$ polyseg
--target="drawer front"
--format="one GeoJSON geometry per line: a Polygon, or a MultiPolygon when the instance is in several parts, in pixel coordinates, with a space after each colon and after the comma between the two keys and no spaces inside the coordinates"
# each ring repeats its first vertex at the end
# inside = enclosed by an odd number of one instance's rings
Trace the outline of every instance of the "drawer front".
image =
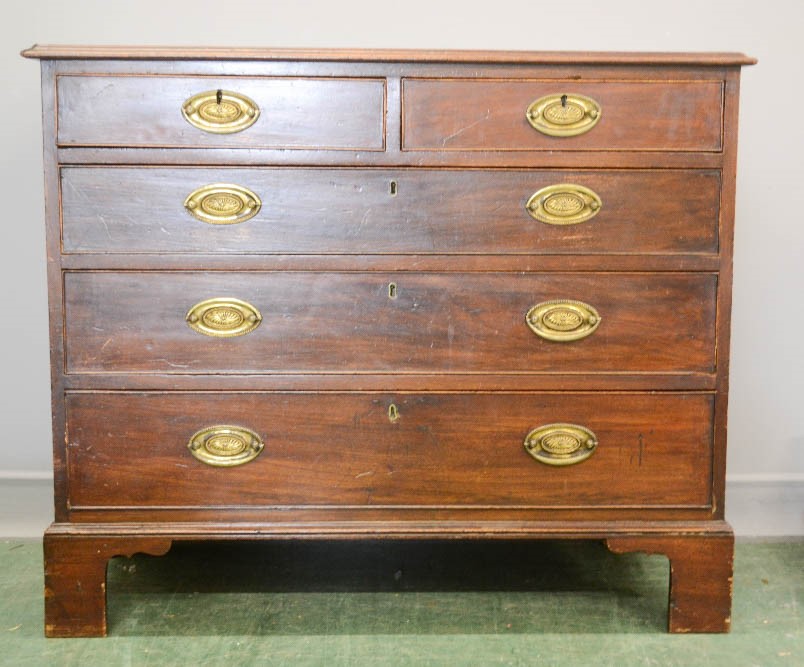
{"type": "Polygon", "coordinates": [[[67,372],[214,373],[491,372],[712,372],[715,359],[716,275],[705,273],[520,273],[445,273],[187,272],[90,272],[65,273],[67,372]],[[555,300],[584,302],[594,310],[570,304],[531,312],[531,326],[525,318],[534,306],[555,300]],[[535,331],[562,338],[579,334],[579,339],[559,342],[536,335],[535,331]],[[228,304],[210,305],[209,299],[224,298],[228,304]],[[602,321],[591,324],[594,312],[602,321]]]}
{"type": "Polygon", "coordinates": [[[572,394],[360,394],[238,393],[220,394],[92,392],[67,394],[69,501],[74,509],[83,507],[264,505],[279,506],[487,505],[561,507],[630,506],[700,506],[709,504],[711,469],[713,397],[707,394],[589,393],[572,394]],[[523,446],[526,436],[537,427],[555,423],[581,424],[594,434],[598,444],[589,458],[571,465],[555,466],[536,461],[523,446]],[[192,454],[187,445],[197,432],[215,425],[236,425],[251,430],[265,446],[250,462],[228,467],[210,465],[192,454]]]}
{"type": "Polygon", "coordinates": [[[629,82],[617,81],[595,82],[567,80],[485,80],[455,79],[449,80],[405,79],[403,91],[403,148],[409,150],[457,151],[470,150],[528,151],[583,150],[670,151],[720,151],[722,147],[722,81],[629,82]],[[533,128],[526,115],[532,103],[545,97],[566,95],[571,99],[576,93],[599,103],[600,113],[596,122],[583,133],[575,136],[551,136],[533,128]]]}
{"type": "MultiPolygon", "coordinates": [[[[384,150],[385,83],[383,79],[143,76],[97,76],[59,76],[57,85],[58,115],[58,144],[62,146],[206,147],[291,148],[384,150]],[[217,89],[245,97],[259,109],[251,126],[222,134],[193,126],[182,114],[189,100],[201,93],[216,93],[217,89]]],[[[231,108],[223,98],[224,109],[231,108]]]]}
{"type": "Polygon", "coordinates": [[[466,170],[130,168],[65,167],[61,170],[63,250],[67,253],[201,252],[317,254],[390,253],[443,254],[456,253],[533,254],[717,252],[720,176],[715,170],[497,171],[466,170]],[[578,204],[577,186],[589,190],[600,199],[576,215],[571,208],[532,215],[526,205],[550,197],[559,204],[578,204]],[[188,202],[191,194],[216,183],[246,188],[260,205],[255,215],[241,199],[231,198],[226,188],[204,190],[188,202]],[[564,185],[552,194],[542,195],[555,185],[564,185]],[[207,202],[209,211],[199,210],[207,202]]]}

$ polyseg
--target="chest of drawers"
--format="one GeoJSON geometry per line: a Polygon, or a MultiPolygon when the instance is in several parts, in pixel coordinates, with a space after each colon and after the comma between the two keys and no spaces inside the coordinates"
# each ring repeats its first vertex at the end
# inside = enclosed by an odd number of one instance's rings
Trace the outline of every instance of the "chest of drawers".
{"type": "Polygon", "coordinates": [[[754,61],[739,54],[638,54],[244,50],[41,46],[24,53],[41,60],[53,398],[55,521],[45,534],[46,633],[52,637],[105,634],[105,571],[108,558],[139,552],[161,555],[179,540],[450,538],[603,539],[613,551],[664,553],[671,561],[669,630],[725,632],[729,627],[733,536],[723,514],[738,86],[740,67],[754,61]]]}

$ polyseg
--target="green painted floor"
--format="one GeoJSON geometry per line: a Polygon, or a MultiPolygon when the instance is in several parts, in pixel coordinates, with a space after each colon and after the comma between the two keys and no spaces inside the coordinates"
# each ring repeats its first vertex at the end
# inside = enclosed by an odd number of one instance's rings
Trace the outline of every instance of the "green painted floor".
{"type": "Polygon", "coordinates": [[[35,541],[0,541],[0,664],[13,666],[168,665],[562,665],[654,665],[662,667],[804,665],[801,606],[804,589],[804,542],[737,543],[735,568],[733,626],[731,635],[666,635],[667,559],[639,554],[613,555],[597,542],[431,542],[178,544],[165,558],[115,559],[109,567],[109,638],[82,640],[43,639],[41,544],[35,541]]]}

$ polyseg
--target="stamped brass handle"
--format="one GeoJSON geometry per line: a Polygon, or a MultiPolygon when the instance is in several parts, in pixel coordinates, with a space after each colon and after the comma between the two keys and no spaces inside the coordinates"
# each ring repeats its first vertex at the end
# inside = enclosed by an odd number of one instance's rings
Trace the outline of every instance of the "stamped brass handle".
{"type": "Polygon", "coordinates": [[[242,223],[254,217],[259,211],[262,205],[260,198],[252,191],[244,187],[233,184],[217,183],[201,187],[192,192],[183,203],[186,210],[197,219],[208,224],[225,225],[242,223]]]}
{"type": "Polygon", "coordinates": [[[601,210],[602,202],[599,196],[589,188],[574,184],[557,184],[542,188],[531,196],[526,205],[526,209],[529,215],[539,221],[553,225],[572,225],[585,222],[593,218],[601,210]]]}
{"type": "Polygon", "coordinates": [[[597,436],[589,429],[579,425],[563,423],[554,423],[541,426],[530,431],[525,438],[524,445],[527,452],[536,460],[551,466],[565,466],[579,463],[590,457],[594,452],[598,444],[597,436]]]}
{"type": "Polygon", "coordinates": [[[264,442],[257,433],[245,427],[229,425],[215,425],[200,430],[191,437],[188,443],[188,448],[194,457],[205,464],[216,467],[231,467],[245,464],[257,457],[264,450],[264,442]]]}
{"type": "Polygon", "coordinates": [[[602,111],[600,104],[591,98],[582,95],[557,93],[540,98],[531,103],[527,109],[526,116],[528,121],[534,129],[546,135],[558,137],[566,137],[579,135],[589,131],[597,124],[600,119],[602,111]]]}
{"type": "Polygon", "coordinates": [[[213,298],[198,303],[189,310],[185,317],[187,324],[194,330],[204,335],[212,337],[230,337],[239,336],[250,333],[260,325],[262,317],[257,308],[247,302],[232,298],[213,298]]]}
{"type": "Polygon", "coordinates": [[[255,123],[259,116],[260,110],[256,103],[248,97],[240,93],[218,89],[203,92],[195,95],[186,100],[182,106],[183,117],[193,126],[204,131],[217,134],[227,134],[239,132],[246,129],[255,123]]]}
{"type": "Polygon", "coordinates": [[[526,316],[526,323],[534,333],[547,340],[559,342],[569,342],[584,338],[592,334],[598,327],[601,321],[601,317],[595,308],[583,302],[571,300],[553,300],[537,304],[528,310],[526,316]]]}

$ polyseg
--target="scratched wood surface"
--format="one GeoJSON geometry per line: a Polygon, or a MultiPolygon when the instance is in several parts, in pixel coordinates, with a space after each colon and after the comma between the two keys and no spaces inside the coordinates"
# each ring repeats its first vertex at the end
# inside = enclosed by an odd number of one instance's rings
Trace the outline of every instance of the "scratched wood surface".
{"type": "Polygon", "coordinates": [[[714,170],[531,170],[326,169],[158,168],[154,167],[112,168],[65,167],[61,171],[63,249],[68,253],[209,253],[366,254],[405,253],[430,254],[477,253],[526,255],[604,253],[620,254],[717,253],[720,174],[714,170]],[[195,219],[182,205],[190,193],[203,186],[222,182],[246,187],[262,199],[262,208],[252,220],[232,225],[213,225],[195,219]],[[525,209],[529,198],[542,188],[566,182],[592,189],[604,202],[598,214],[585,224],[553,225],[534,220],[525,209]]]}
{"type": "Polygon", "coordinates": [[[304,78],[236,78],[218,77],[213,80],[197,77],[116,77],[100,76],[63,76],[58,79],[58,144],[62,146],[220,146],[230,148],[250,148],[254,147],[382,150],[384,141],[384,110],[385,82],[381,79],[343,80],[304,78]],[[197,94],[220,88],[246,95],[262,110],[256,122],[244,132],[223,135],[211,134],[190,125],[180,113],[185,101],[197,94]]]}
{"type": "Polygon", "coordinates": [[[711,394],[461,394],[133,393],[69,393],[67,399],[70,503],[72,507],[256,505],[541,505],[550,507],[604,505],[699,505],[707,503],[711,473],[709,466],[713,402],[711,394]],[[262,436],[266,447],[254,461],[232,468],[216,468],[196,460],[186,445],[197,430],[217,424],[236,424],[250,429],[262,436]],[[522,446],[527,434],[536,427],[557,422],[581,424],[594,431],[600,443],[590,458],[572,466],[554,467],[535,461],[522,446]],[[111,427],[105,416],[117,415],[111,427]]]}
{"type": "Polygon", "coordinates": [[[670,631],[726,631],[730,596],[731,530],[723,520],[739,66],[754,61],[739,54],[560,54],[218,50],[45,47],[24,54],[42,59],[56,522],[46,533],[46,626],[49,636],[105,634],[105,562],[115,554],[164,553],[174,541],[271,538],[608,538],[613,550],[663,552],[673,561],[670,631]],[[225,176],[241,178],[264,198],[260,217],[230,228],[212,228],[191,218],[180,206],[190,190],[225,176]],[[185,442],[209,421],[241,422],[266,437],[266,450],[251,464],[234,470],[211,469],[190,456],[185,442]],[[232,89],[254,98],[264,112],[255,126],[234,135],[206,135],[181,118],[181,103],[196,92],[232,89]],[[541,185],[578,179],[601,195],[605,206],[593,221],[571,228],[551,228],[526,216],[523,203],[541,185]],[[524,111],[535,98],[556,91],[589,95],[602,104],[602,117],[592,132],[565,140],[541,135],[528,125],[524,111]],[[521,444],[529,428],[558,421],[586,424],[600,437],[598,451],[582,464],[557,471],[530,459],[521,444]],[[550,299],[584,300],[599,310],[603,321],[591,338],[564,345],[538,339],[524,323],[527,308],[550,299]],[[253,302],[265,318],[254,333],[234,339],[209,339],[188,328],[184,315],[199,300],[228,296],[253,302]]]}
{"type": "Polygon", "coordinates": [[[156,644],[164,663],[221,663],[231,658],[232,646],[246,629],[250,639],[237,648],[240,662],[258,662],[269,654],[276,662],[292,662],[300,652],[312,662],[333,665],[376,664],[378,657],[391,666],[438,660],[454,664],[493,663],[504,650],[526,662],[533,654],[561,655],[564,666],[595,664],[603,641],[612,660],[649,662],[659,654],[671,656],[677,665],[692,665],[706,652],[710,667],[729,667],[742,661],[758,665],[793,658],[802,620],[789,612],[790,599],[801,586],[790,588],[804,566],[804,550],[798,541],[763,543],[738,541],[735,548],[733,630],[717,652],[710,651],[712,637],[689,635],[682,640],[663,634],[667,621],[667,559],[638,553],[614,555],[596,541],[290,542],[177,544],[163,557],[138,556],[111,560],[108,573],[109,632],[115,641],[82,640],[51,642],[42,637],[42,549],[39,541],[6,540],[0,552],[0,565],[7,576],[0,611],[8,626],[3,649],[9,664],[36,664],[44,655],[58,664],[107,665],[152,660],[156,644]],[[208,572],[220,569],[220,574],[212,579],[208,572]]]}
{"type": "Polygon", "coordinates": [[[424,80],[409,79],[403,82],[403,149],[444,151],[465,150],[514,150],[577,151],[581,150],[694,151],[719,151],[721,147],[722,82],[621,82],[617,81],[593,82],[566,80],[535,81],[424,80]],[[544,96],[559,93],[578,94],[593,98],[601,107],[600,119],[592,131],[573,137],[553,137],[534,131],[526,117],[526,111],[531,103],[544,96]]]}
{"type": "Polygon", "coordinates": [[[409,274],[273,272],[69,272],[65,277],[67,372],[72,373],[260,373],[283,372],[332,373],[367,372],[420,373],[521,372],[708,372],[714,369],[715,274],[568,273],[476,274],[445,273],[409,274]],[[557,299],[577,300],[594,306],[602,319],[597,329],[585,339],[562,343],[542,339],[530,330],[524,316],[533,305],[557,299]],[[216,297],[234,297],[257,307],[264,320],[252,333],[232,338],[213,338],[195,332],[185,321],[186,314],[197,303],[216,297]]]}

